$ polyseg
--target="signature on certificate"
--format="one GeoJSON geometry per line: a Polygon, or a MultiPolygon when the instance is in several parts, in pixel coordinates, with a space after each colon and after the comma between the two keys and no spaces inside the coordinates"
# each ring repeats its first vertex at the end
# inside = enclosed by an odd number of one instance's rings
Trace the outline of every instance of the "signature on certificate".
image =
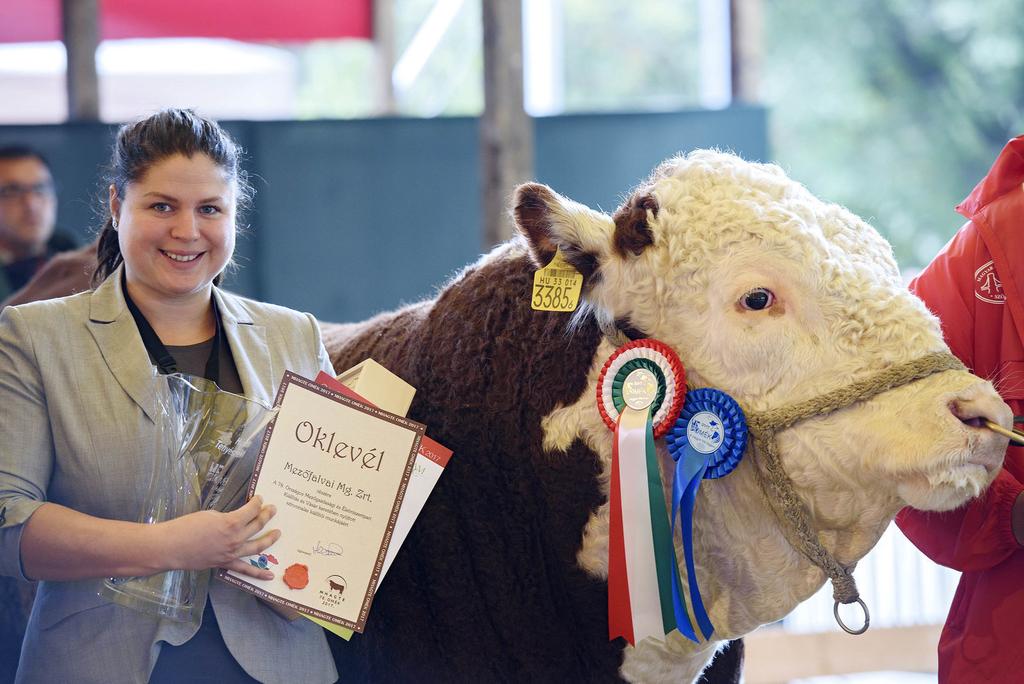
{"type": "Polygon", "coordinates": [[[325,545],[318,540],[312,550],[312,554],[331,556],[338,556],[342,555],[343,551],[342,547],[336,543],[328,543],[325,545]]]}

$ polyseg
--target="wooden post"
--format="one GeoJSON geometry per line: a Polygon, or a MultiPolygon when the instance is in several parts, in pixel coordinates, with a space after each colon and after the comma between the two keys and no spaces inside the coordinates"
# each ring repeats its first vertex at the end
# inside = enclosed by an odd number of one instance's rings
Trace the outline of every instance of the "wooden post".
{"type": "Polygon", "coordinates": [[[66,85],[68,101],[68,119],[72,121],[99,121],[99,105],[98,78],[96,66],[96,52],[99,40],[98,0],[62,0],[63,39],[67,56],[66,85]]]}
{"type": "Polygon", "coordinates": [[[377,89],[376,98],[377,115],[382,116],[394,115],[397,111],[395,95],[392,79],[392,74],[395,62],[394,39],[394,0],[373,0],[373,43],[375,51],[375,64],[377,89]]]}
{"type": "Polygon", "coordinates": [[[760,78],[763,53],[763,33],[762,0],[730,0],[730,12],[732,95],[734,102],[752,104],[760,101],[760,78]]]}
{"type": "Polygon", "coordinates": [[[482,241],[485,250],[512,236],[513,230],[508,204],[515,185],[533,178],[533,122],[524,110],[523,87],[522,12],[521,0],[482,0],[485,108],[481,119],[481,140],[483,232],[482,241]]]}

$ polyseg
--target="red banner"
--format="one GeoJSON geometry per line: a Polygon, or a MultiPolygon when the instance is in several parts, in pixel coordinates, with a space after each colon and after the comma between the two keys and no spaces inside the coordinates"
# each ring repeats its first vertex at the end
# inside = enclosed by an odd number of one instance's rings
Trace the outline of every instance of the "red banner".
{"type": "MultiPolygon", "coordinates": [[[[372,37],[372,0],[177,0],[162,2],[147,0],[98,0],[101,39],[185,37],[226,38],[252,42],[267,41],[302,42],[320,39],[372,37]]],[[[25,42],[58,40],[62,39],[61,0],[3,0],[0,4],[0,42],[25,42]]]]}

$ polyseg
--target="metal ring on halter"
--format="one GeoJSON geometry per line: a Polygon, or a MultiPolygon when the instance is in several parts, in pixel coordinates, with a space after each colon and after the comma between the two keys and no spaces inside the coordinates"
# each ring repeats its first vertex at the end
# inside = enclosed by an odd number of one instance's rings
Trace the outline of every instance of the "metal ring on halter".
{"type": "Polygon", "coordinates": [[[856,601],[862,609],[864,614],[864,624],[858,629],[853,629],[847,626],[840,617],[839,610],[840,603],[837,599],[834,604],[834,616],[839,626],[846,632],[852,635],[860,635],[867,631],[870,624],[870,617],[868,609],[864,601],[858,597],[856,601]]]}

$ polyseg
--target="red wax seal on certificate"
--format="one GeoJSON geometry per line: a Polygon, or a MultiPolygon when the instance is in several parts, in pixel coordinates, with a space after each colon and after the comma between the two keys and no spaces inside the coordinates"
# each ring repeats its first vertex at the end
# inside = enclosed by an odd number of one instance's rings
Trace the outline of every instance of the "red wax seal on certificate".
{"type": "Polygon", "coordinates": [[[285,571],[283,578],[284,583],[290,588],[296,590],[305,588],[309,582],[309,571],[307,565],[297,563],[288,567],[285,571]]]}

